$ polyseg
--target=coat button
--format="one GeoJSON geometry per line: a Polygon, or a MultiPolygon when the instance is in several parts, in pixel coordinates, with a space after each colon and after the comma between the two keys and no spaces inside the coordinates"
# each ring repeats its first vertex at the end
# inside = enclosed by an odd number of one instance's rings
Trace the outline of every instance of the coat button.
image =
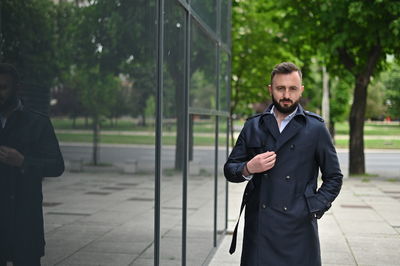
{"type": "Polygon", "coordinates": [[[266,204],[262,204],[262,208],[265,209],[267,207],[266,204]]]}
{"type": "Polygon", "coordinates": [[[293,150],[294,150],[295,146],[294,144],[291,144],[290,149],[293,150]]]}
{"type": "Polygon", "coordinates": [[[284,211],[287,211],[288,209],[285,205],[283,208],[284,211]]]}
{"type": "Polygon", "coordinates": [[[265,177],[268,177],[268,174],[266,173],[262,175],[265,177]]]}
{"type": "Polygon", "coordinates": [[[292,178],[288,175],[284,178],[286,178],[286,180],[290,180],[292,178]]]}

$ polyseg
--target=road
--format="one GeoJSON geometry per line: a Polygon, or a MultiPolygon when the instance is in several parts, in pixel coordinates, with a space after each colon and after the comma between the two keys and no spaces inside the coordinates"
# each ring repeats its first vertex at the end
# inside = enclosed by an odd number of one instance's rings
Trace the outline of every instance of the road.
{"type": "MultiPolygon", "coordinates": [[[[116,145],[102,144],[100,151],[100,161],[115,164],[136,160],[140,166],[147,168],[154,168],[154,156],[155,152],[153,147],[149,145],[116,145]]],[[[366,160],[366,169],[368,174],[377,174],[400,178],[400,150],[368,150],[365,152],[366,160]]],[[[61,149],[66,161],[81,159],[86,162],[90,162],[92,149],[90,144],[74,143],[61,143],[61,149]]],[[[200,147],[194,150],[193,158],[200,166],[211,167],[214,165],[214,152],[212,148],[208,147],[200,147]]],[[[175,153],[173,146],[167,146],[162,152],[162,163],[164,168],[172,168],[174,163],[175,153]]],[[[338,152],[339,160],[344,174],[347,175],[348,161],[348,150],[339,149],[338,152]]],[[[224,158],[225,154],[222,150],[219,153],[219,157],[224,158]]],[[[223,163],[221,159],[219,165],[223,163]]]]}

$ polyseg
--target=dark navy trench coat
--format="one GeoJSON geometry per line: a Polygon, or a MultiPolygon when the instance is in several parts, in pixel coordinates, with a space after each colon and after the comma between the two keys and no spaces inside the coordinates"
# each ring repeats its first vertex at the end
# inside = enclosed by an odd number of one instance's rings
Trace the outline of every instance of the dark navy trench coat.
{"type": "Polygon", "coordinates": [[[14,167],[0,163],[0,211],[1,215],[0,224],[0,256],[2,260],[12,255],[19,258],[37,258],[43,256],[45,243],[44,234],[42,207],[43,196],[42,195],[42,181],[43,177],[49,177],[58,176],[62,174],[64,170],[64,162],[55,133],[49,118],[47,116],[27,108],[16,111],[8,118],[5,128],[0,131],[0,145],[4,145],[16,149],[25,156],[22,168],[14,167]]]}
{"type": "Polygon", "coordinates": [[[321,117],[305,110],[300,105],[294,117],[280,134],[276,120],[269,107],[264,113],[247,120],[229,157],[224,167],[224,172],[228,182],[245,182],[242,173],[245,163],[258,154],[268,151],[275,151],[278,156],[274,167],[263,173],[255,174],[246,187],[244,198],[246,205],[244,234],[241,265],[259,266],[316,266],[321,265],[320,251],[317,221],[329,208],[341,189],[343,179],[334,146],[321,117]],[[318,188],[317,183],[319,169],[322,174],[322,183],[318,188]]]}

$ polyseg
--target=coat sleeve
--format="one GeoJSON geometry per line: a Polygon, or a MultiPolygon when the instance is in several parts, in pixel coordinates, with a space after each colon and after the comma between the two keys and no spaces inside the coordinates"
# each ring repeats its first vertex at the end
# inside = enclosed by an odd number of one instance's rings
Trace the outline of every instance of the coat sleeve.
{"type": "Polygon", "coordinates": [[[248,156],[247,152],[245,135],[246,129],[246,124],[241,132],[235,145],[224,166],[224,175],[228,181],[237,183],[241,182],[246,181],[242,174],[244,167],[248,160],[248,156]]]}
{"type": "Polygon", "coordinates": [[[38,133],[35,137],[35,142],[32,148],[27,154],[24,154],[24,161],[21,170],[22,174],[32,175],[42,177],[53,177],[60,176],[64,171],[64,161],[60,150],[58,141],[55,135],[54,129],[48,117],[42,117],[42,121],[37,123],[39,127],[36,129],[38,133]]]}
{"type": "Polygon", "coordinates": [[[343,176],[341,172],[336,151],[331,139],[330,135],[325,126],[321,126],[317,144],[316,159],[322,174],[322,184],[316,193],[315,189],[309,185],[306,191],[306,195],[310,210],[310,212],[315,213],[317,218],[320,218],[331,206],[331,204],[339,194],[343,180],[343,176]]]}

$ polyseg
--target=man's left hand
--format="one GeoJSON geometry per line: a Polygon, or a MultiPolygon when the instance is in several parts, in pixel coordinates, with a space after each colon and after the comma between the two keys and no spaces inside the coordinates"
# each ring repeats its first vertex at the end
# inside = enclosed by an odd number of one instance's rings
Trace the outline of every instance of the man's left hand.
{"type": "Polygon", "coordinates": [[[15,149],[8,147],[4,146],[0,146],[0,162],[13,166],[20,167],[22,166],[24,160],[24,156],[19,152],[15,149]]]}

